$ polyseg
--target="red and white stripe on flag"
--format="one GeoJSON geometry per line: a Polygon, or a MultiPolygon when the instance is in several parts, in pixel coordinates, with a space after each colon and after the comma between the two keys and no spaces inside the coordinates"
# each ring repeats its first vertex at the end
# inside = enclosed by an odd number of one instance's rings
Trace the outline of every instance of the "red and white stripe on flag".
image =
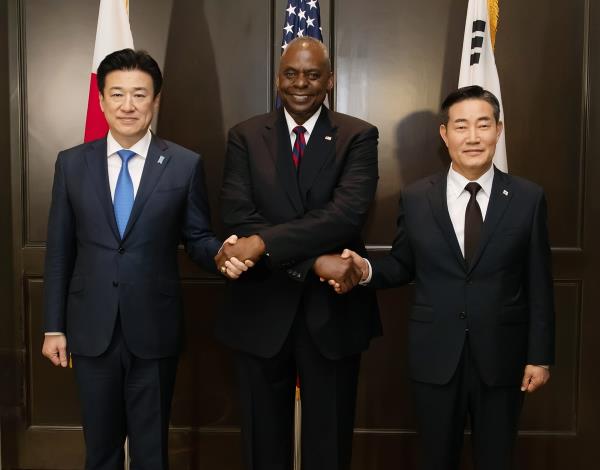
{"type": "Polygon", "coordinates": [[[108,130],[108,125],[100,108],[96,71],[101,61],[109,54],[118,50],[134,47],[128,16],[127,0],[101,0],[100,3],[90,83],[84,138],[86,142],[104,137],[108,130]]]}
{"type": "Polygon", "coordinates": [[[505,125],[497,144],[493,162],[501,171],[508,172],[505,138],[506,127],[499,80],[492,43],[492,31],[488,6],[493,4],[497,6],[498,0],[491,0],[488,5],[488,0],[469,0],[465,25],[459,81],[459,87],[478,85],[491,92],[499,99],[501,111],[500,119],[505,125]]]}

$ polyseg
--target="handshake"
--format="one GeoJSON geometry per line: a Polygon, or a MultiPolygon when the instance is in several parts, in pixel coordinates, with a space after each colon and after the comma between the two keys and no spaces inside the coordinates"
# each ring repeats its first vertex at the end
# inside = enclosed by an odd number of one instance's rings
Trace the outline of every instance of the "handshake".
{"type": "MultiPolygon", "coordinates": [[[[312,269],[322,282],[327,282],[339,295],[348,292],[360,282],[368,279],[369,269],[368,264],[360,255],[346,248],[341,254],[328,254],[319,256],[315,261],[312,269]]],[[[227,277],[233,280],[239,278],[244,272],[253,267],[264,254],[266,249],[264,242],[258,235],[239,238],[235,235],[231,235],[224,243],[214,259],[218,270],[227,277]]]]}

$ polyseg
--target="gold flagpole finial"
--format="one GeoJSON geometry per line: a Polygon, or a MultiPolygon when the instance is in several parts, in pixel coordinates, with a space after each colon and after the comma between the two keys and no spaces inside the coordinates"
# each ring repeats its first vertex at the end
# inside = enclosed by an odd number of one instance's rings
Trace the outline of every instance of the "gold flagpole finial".
{"type": "Polygon", "coordinates": [[[496,34],[498,26],[499,18],[499,0],[487,0],[488,8],[488,13],[489,17],[491,38],[492,47],[494,50],[495,46],[496,34]]]}

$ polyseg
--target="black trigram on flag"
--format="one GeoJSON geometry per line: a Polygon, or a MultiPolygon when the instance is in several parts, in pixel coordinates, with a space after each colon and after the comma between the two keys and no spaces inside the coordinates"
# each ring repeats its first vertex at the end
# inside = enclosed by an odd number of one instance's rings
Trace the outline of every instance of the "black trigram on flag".
{"type": "Polygon", "coordinates": [[[479,63],[480,58],[481,54],[480,52],[482,48],[485,35],[486,22],[481,20],[477,20],[473,22],[472,29],[473,34],[471,42],[471,48],[470,65],[472,66],[479,63]]]}

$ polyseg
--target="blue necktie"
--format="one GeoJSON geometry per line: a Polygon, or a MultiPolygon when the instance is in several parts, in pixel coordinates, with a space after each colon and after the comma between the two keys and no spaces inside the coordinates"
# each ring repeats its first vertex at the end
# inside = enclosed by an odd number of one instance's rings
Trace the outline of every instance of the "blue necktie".
{"type": "Polygon", "coordinates": [[[122,161],[122,166],[118,178],[115,190],[114,199],[114,210],[119,232],[122,238],[130,216],[134,201],[134,192],[133,183],[128,168],[128,162],[136,153],[130,150],[121,150],[117,152],[122,161]]]}

